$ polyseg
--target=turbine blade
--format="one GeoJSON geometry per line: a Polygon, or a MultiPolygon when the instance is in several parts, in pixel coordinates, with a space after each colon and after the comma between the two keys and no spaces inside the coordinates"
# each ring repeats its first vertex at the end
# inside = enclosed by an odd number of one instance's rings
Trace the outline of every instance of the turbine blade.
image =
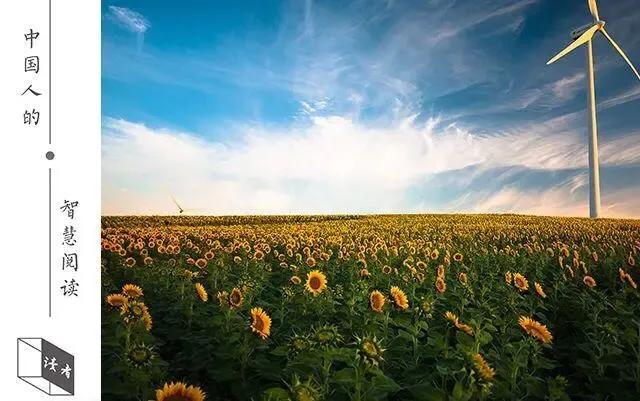
{"type": "Polygon", "coordinates": [[[598,21],[600,20],[598,9],[596,2],[596,0],[588,0],[588,3],[590,11],[595,20],[598,21]]]}
{"type": "Polygon", "coordinates": [[[635,74],[638,79],[640,80],[640,74],[638,71],[624,52],[620,47],[608,33],[603,27],[602,32],[603,34],[622,57],[624,59],[635,74]]]}
{"type": "Polygon", "coordinates": [[[181,206],[180,206],[172,194],[171,196],[170,194],[171,198],[177,207],[181,210],[183,210],[181,206]]]}
{"type": "Polygon", "coordinates": [[[546,63],[549,65],[553,63],[578,47],[586,43],[591,40],[594,35],[601,26],[596,24],[586,31],[577,39],[573,42],[567,47],[546,63]]]}

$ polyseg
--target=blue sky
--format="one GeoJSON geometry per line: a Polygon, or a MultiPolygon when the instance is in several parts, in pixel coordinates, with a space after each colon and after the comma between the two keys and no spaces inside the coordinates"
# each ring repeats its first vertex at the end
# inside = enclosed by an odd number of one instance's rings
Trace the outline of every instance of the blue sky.
{"type": "MultiPolygon", "coordinates": [[[[139,0],[103,1],[103,214],[172,213],[171,193],[193,212],[220,214],[278,213],[489,212],[508,212],[562,215],[586,215],[588,202],[585,53],[582,48],[549,67],[545,62],[569,43],[569,31],[591,21],[586,0],[528,0],[316,1],[312,0],[227,2],[196,0],[177,3],[139,0]]],[[[611,216],[640,216],[640,83],[602,36],[595,40],[604,214],[611,216]]],[[[599,9],[609,31],[636,64],[640,63],[640,9],[634,0],[602,2],[599,9]]]]}

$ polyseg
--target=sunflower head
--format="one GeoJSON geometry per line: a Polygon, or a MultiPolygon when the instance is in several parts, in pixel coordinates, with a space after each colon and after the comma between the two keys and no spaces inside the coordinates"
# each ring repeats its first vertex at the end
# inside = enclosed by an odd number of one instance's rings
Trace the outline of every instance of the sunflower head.
{"type": "Polygon", "coordinates": [[[218,291],[216,297],[217,298],[220,305],[220,306],[224,306],[228,305],[228,296],[229,296],[228,292],[223,290],[224,291],[218,291]]]}
{"type": "Polygon", "coordinates": [[[422,313],[426,314],[427,315],[431,314],[431,313],[433,309],[433,302],[429,299],[425,299],[427,298],[423,299],[422,300],[420,305],[422,313]]]}
{"type": "Polygon", "coordinates": [[[233,308],[237,308],[241,306],[244,298],[242,293],[240,289],[234,287],[229,295],[228,300],[229,305],[233,308]]]}
{"type": "Polygon", "coordinates": [[[334,346],[342,342],[342,337],[339,332],[338,328],[334,325],[324,325],[315,329],[313,335],[313,341],[321,345],[329,345],[334,346]]]}
{"type": "Polygon", "coordinates": [[[513,277],[513,282],[516,288],[521,292],[527,291],[529,287],[528,280],[524,276],[519,273],[515,273],[513,277]]]}
{"type": "Polygon", "coordinates": [[[156,390],[156,401],[204,401],[207,395],[199,387],[190,385],[180,382],[175,383],[165,383],[163,388],[156,390]]]}
{"type": "Polygon", "coordinates": [[[310,350],[312,346],[312,341],[308,335],[303,335],[296,334],[290,339],[289,348],[291,353],[295,355],[296,354],[310,350]]]}
{"type": "Polygon", "coordinates": [[[371,292],[369,301],[371,309],[376,312],[382,312],[385,302],[385,296],[379,291],[375,290],[371,292]]]}
{"type": "Polygon", "coordinates": [[[292,384],[289,386],[293,401],[317,401],[321,400],[320,391],[318,387],[311,378],[310,378],[304,382],[300,381],[297,375],[293,377],[292,384]]]}
{"type": "Polygon", "coordinates": [[[208,300],[208,294],[206,290],[202,284],[200,283],[196,283],[195,286],[196,292],[198,296],[202,301],[203,302],[207,302],[208,300]]]}
{"type": "Polygon", "coordinates": [[[153,358],[153,348],[143,343],[139,344],[136,344],[132,346],[127,356],[127,361],[132,365],[137,368],[147,367],[151,366],[153,358]]]}
{"type": "Polygon", "coordinates": [[[325,274],[317,270],[313,270],[307,274],[307,278],[305,286],[306,290],[313,294],[315,296],[321,293],[325,289],[327,288],[327,280],[325,274]]]}
{"type": "Polygon", "coordinates": [[[367,336],[361,339],[356,337],[356,342],[358,350],[357,353],[358,358],[368,367],[377,367],[384,360],[383,355],[385,350],[383,349],[379,340],[374,336],[367,336]]]}
{"type": "Polygon", "coordinates": [[[468,278],[466,273],[462,272],[460,274],[459,272],[458,278],[461,284],[466,285],[468,281],[468,278]]]}
{"type": "Polygon", "coordinates": [[[268,315],[263,309],[259,307],[251,308],[251,317],[252,321],[250,326],[253,332],[255,333],[263,339],[265,339],[270,335],[271,329],[272,320],[268,315]]]}
{"type": "Polygon", "coordinates": [[[202,269],[206,268],[208,263],[207,259],[203,258],[200,258],[195,261],[195,265],[199,268],[202,269]]]}
{"type": "Polygon", "coordinates": [[[301,279],[296,275],[295,275],[290,278],[290,282],[295,285],[299,285],[301,283],[301,279]]]}
{"type": "Polygon", "coordinates": [[[110,294],[105,299],[108,304],[113,307],[120,308],[125,304],[129,301],[128,300],[126,296],[121,294],[110,294]]]}
{"type": "Polygon", "coordinates": [[[551,344],[553,337],[547,327],[531,318],[530,317],[520,316],[518,321],[520,326],[526,333],[540,341],[546,344],[551,344]]]}
{"type": "Polygon", "coordinates": [[[396,286],[392,286],[390,292],[392,297],[394,301],[394,303],[399,309],[404,310],[408,309],[409,306],[408,299],[404,291],[398,287],[396,286]]]}
{"type": "Polygon", "coordinates": [[[142,288],[136,285],[130,284],[125,284],[122,288],[122,293],[128,297],[134,299],[138,298],[144,295],[143,292],[142,288]]]}
{"type": "Polygon", "coordinates": [[[539,283],[535,282],[534,285],[535,290],[537,295],[541,297],[542,298],[546,298],[547,296],[542,287],[539,283]]]}
{"type": "Polygon", "coordinates": [[[446,313],[445,311],[444,317],[449,321],[455,325],[457,325],[459,320],[458,316],[455,313],[448,311],[446,313]]]}
{"type": "Polygon", "coordinates": [[[135,324],[142,321],[147,331],[150,331],[152,326],[152,319],[147,307],[143,302],[137,301],[130,301],[121,307],[121,314],[124,322],[128,324],[135,324]]]}
{"type": "Polygon", "coordinates": [[[441,277],[439,277],[436,279],[435,286],[438,293],[444,293],[446,290],[446,284],[443,278],[441,277]]]}
{"type": "Polygon", "coordinates": [[[512,284],[512,273],[510,271],[508,271],[504,273],[505,281],[508,285],[510,285],[512,284]]]}
{"type": "Polygon", "coordinates": [[[591,288],[595,287],[596,286],[596,282],[594,278],[593,280],[593,277],[586,275],[588,276],[584,276],[583,281],[584,284],[591,288]]]}
{"type": "Polygon", "coordinates": [[[495,377],[495,371],[487,362],[482,356],[481,354],[475,354],[472,358],[474,368],[477,373],[483,380],[488,381],[492,381],[495,377]]]}

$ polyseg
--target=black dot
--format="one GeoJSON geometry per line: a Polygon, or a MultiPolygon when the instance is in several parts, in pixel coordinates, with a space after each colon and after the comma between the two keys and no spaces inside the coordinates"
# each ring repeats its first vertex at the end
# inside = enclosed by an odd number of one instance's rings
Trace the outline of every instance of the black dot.
{"type": "Polygon", "coordinates": [[[52,151],[48,151],[46,154],[46,158],[49,160],[53,160],[55,156],[55,155],[52,151]]]}

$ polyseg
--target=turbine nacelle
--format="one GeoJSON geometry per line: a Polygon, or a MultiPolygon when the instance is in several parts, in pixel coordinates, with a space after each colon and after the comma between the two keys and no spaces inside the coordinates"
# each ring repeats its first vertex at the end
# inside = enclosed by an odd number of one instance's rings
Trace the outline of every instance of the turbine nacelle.
{"type": "Polygon", "coordinates": [[[571,36],[572,40],[576,40],[587,31],[594,26],[597,25],[601,28],[600,29],[604,28],[604,27],[606,23],[605,21],[595,21],[595,23],[592,23],[586,24],[580,27],[575,29],[571,32],[571,36]]]}

